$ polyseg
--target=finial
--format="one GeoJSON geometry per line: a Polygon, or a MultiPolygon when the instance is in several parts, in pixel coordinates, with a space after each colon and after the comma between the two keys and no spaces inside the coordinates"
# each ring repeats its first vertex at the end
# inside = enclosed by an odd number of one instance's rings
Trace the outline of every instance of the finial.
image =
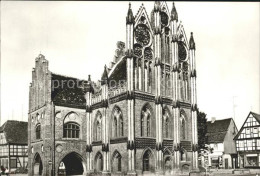
{"type": "Polygon", "coordinates": [[[160,1],[155,1],[154,8],[154,12],[156,12],[160,11],[160,1]]]}
{"type": "Polygon", "coordinates": [[[108,78],[107,67],[105,64],[104,69],[104,71],[101,78],[101,85],[109,83],[108,82],[108,78]]]}
{"type": "Polygon", "coordinates": [[[93,93],[94,91],[93,87],[92,86],[91,79],[91,75],[88,75],[88,80],[85,87],[86,92],[90,92],[93,93]]]}
{"type": "Polygon", "coordinates": [[[171,20],[174,21],[174,20],[178,21],[178,14],[176,9],[175,6],[174,1],[173,4],[171,14],[171,20]]]}
{"type": "Polygon", "coordinates": [[[134,22],[134,18],[133,13],[131,7],[131,3],[129,3],[129,7],[126,19],[126,24],[133,24],[134,22]]]}
{"type": "Polygon", "coordinates": [[[195,51],[195,44],[193,36],[193,32],[191,32],[191,34],[189,42],[189,47],[190,49],[194,49],[195,51]]]}

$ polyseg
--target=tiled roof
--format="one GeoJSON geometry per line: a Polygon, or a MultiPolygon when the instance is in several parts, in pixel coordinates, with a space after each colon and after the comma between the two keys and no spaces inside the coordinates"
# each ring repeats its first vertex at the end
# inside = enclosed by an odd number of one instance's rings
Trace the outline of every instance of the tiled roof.
{"type": "Polygon", "coordinates": [[[115,83],[120,83],[117,81],[126,81],[126,69],[127,71],[126,64],[126,59],[123,58],[123,59],[119,61],[115,68],[114,68],[110,74],[109,79],[109,80],[113,80],[117,82],[115,83]]]}
{"type": "Polygon", "coordinates": [[[208,137],[208,142],[211,143],[219,143],[224,142],[224,139],[228,130],[228,128],[231,122],[232,118],[228,118],[228,119],[217,120],[216,119],[214,123],[211,123],[211,121],[208,121],[207,124],[207,132],[206,136],[208,137]]]}
{"type": "Polygon", "coordinates": [[[0,131],[5,133],[6,137],[6,139],[7,143],[16,144],[27,144],[28,142],[28,122],[19,121],[9,120],[3,124],[0,129],[0,131]]]}
{"type": "Polygon", "coordinates": [[[85,91],[84,84],[86,84],[88,82],[84,80],[80,80],[76,78],[69,77],[56,74],[52,73],[52,90],[51,97],[54,103],[55,104],[67,106],[74,106],[81,107],[85,107],[86,102],[85,97],[86,89],[85,91]]]}

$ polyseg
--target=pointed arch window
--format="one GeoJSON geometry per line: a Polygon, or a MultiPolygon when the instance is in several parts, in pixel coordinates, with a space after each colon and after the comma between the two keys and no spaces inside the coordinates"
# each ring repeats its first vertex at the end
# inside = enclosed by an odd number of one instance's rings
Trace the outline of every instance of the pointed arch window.
{"type": "Polygon", "coordinates": [[[124,132],[123,119],[121,115],[120,117],[119,124],[120,122],[119,131],[119,135],[122,136],[124,135],[124,132]]]}
{"type": "Polygon", "coordinates": [[[117,137],[117,127],[118,129],[117,123],[117,119],[118,118],[114,117],[114,137],[117,137]]]}
{"type": "Polygon", "coordinates": [[[36,139],[41,139],[41,125],[39,123],[36,127],[36,139]]]}
{"type": "Polygon", "coordinates": [[[185,117],[184,113],[181,113],[180,124],[180,126],[181,130],[180,128],[181,135],[181,139],[184,140],[186,139],[186,124],[185,117]]]}
{"type": "Polygon", "coordinates": [[[94,132],[93,136],[94,140],[98,141],[102,140],[102,114],[98,111],[96,115],[95,122],[94,120],[94,125],[93,125],[94,127],[93,130],[94,128],[93,132],[94,132]]]}
{"type": "Polygon", "coordinates": [[[165,137],[168,138],[169,138],[169,118],[167,117],[165,121],[165,137]]]}
{"type": "Polygon", "coordinates": [[[150,136],[151,134],[150,128],[151,128],[150,118],[150,114],[148,114],[147,119],[147,136],[150,136]]]}
{"type": "Polygon", "coordinates": [[[186,138],[185,133],[186,129],[185,131],[185,120],[183,118],[181,126],[182,130],[182,138],[185,139],[186,138]]]}
{"type": "Polygon", "coordinates": [[[152,125],[151,117],[151,113],[149,108],[145,106],[142,110],[141,117],[141,126],[140,124],[141,130],[140,130],[141,132],[141,136],[151,136],[151,123],[152,125]]]}
{"type": "Polygon", "coordinates": [[[121,110],[117,107],[116,106],[112,112],[113,123],[112,128],[112,137],[120,137],[124,135],[123,130],[124,132],[124,127],[123,118],[121,110]]]}
{"type": "Polygon", "coordinates": [[[101,140],[101,124],[98,120],[96,126],[96,139],[97,141],[101,140]]]}
{"type": "Polygon", "coordinates": [[[163,112],[163,137],[165,138],[169,138],[170,136],[170,131],[169,133],[170,129],[170,122],[169,118],[170,120],[169,115],[169,113],[166,107],[165,109],[164,107],[163,112]]]}
{"type": "Polygon", "coordinates": [[[141,118],[141,136],[144,136],[144,115],[142,115],[141,118]]]}
{"type": "Polygon", "coordinates": [[[114,152],[112,161],[113,163],[112,164],[112,168],[113,172],[121,172],[121,167],[122,169],[121,165],[121,161],[122,157],[119,152],[115,151],[117,152],[114,152]]]}
{"type": "Polygon", "coordinates": [[[150,150],[148,150],[144,153],[143,158],[143,171],[151,171],[151,160],[152,154],[150,150]]]}
{"type": "Polygon", "coordinates": [[[96,172],[102,172],[103,170],[103,157],[101,153],[99,152],[98,152],[95,159],[95,166],[96,172]]]}

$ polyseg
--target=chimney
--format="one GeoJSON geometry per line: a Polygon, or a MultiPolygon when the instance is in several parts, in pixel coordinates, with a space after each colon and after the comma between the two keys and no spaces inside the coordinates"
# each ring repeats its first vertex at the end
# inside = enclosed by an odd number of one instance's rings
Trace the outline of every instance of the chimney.
{"type": "Polygon", "coordinates": [[[211,117],[211,123],[214,123],[216,121],[216,117],[211,117]]]}

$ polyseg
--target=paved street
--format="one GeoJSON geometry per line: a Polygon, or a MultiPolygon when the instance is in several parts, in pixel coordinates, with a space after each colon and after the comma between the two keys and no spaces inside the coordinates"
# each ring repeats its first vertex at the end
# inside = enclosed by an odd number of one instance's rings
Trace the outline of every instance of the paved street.
{"type": "MultiPolygon", "coordinates": [[[[241,175],[240,173],[240,175],[238,174],[234,175],[236,174],[227,174],[219,173],[215,173],[211,176],[256,176],[256,174],[248,174],[244,175],[246,174],[241,175]]],[[[27,176],[27,174],[10,174],[10,176],[27,176]]],[[[184,174],[183,176],[185,176],[184,174]]]]}

